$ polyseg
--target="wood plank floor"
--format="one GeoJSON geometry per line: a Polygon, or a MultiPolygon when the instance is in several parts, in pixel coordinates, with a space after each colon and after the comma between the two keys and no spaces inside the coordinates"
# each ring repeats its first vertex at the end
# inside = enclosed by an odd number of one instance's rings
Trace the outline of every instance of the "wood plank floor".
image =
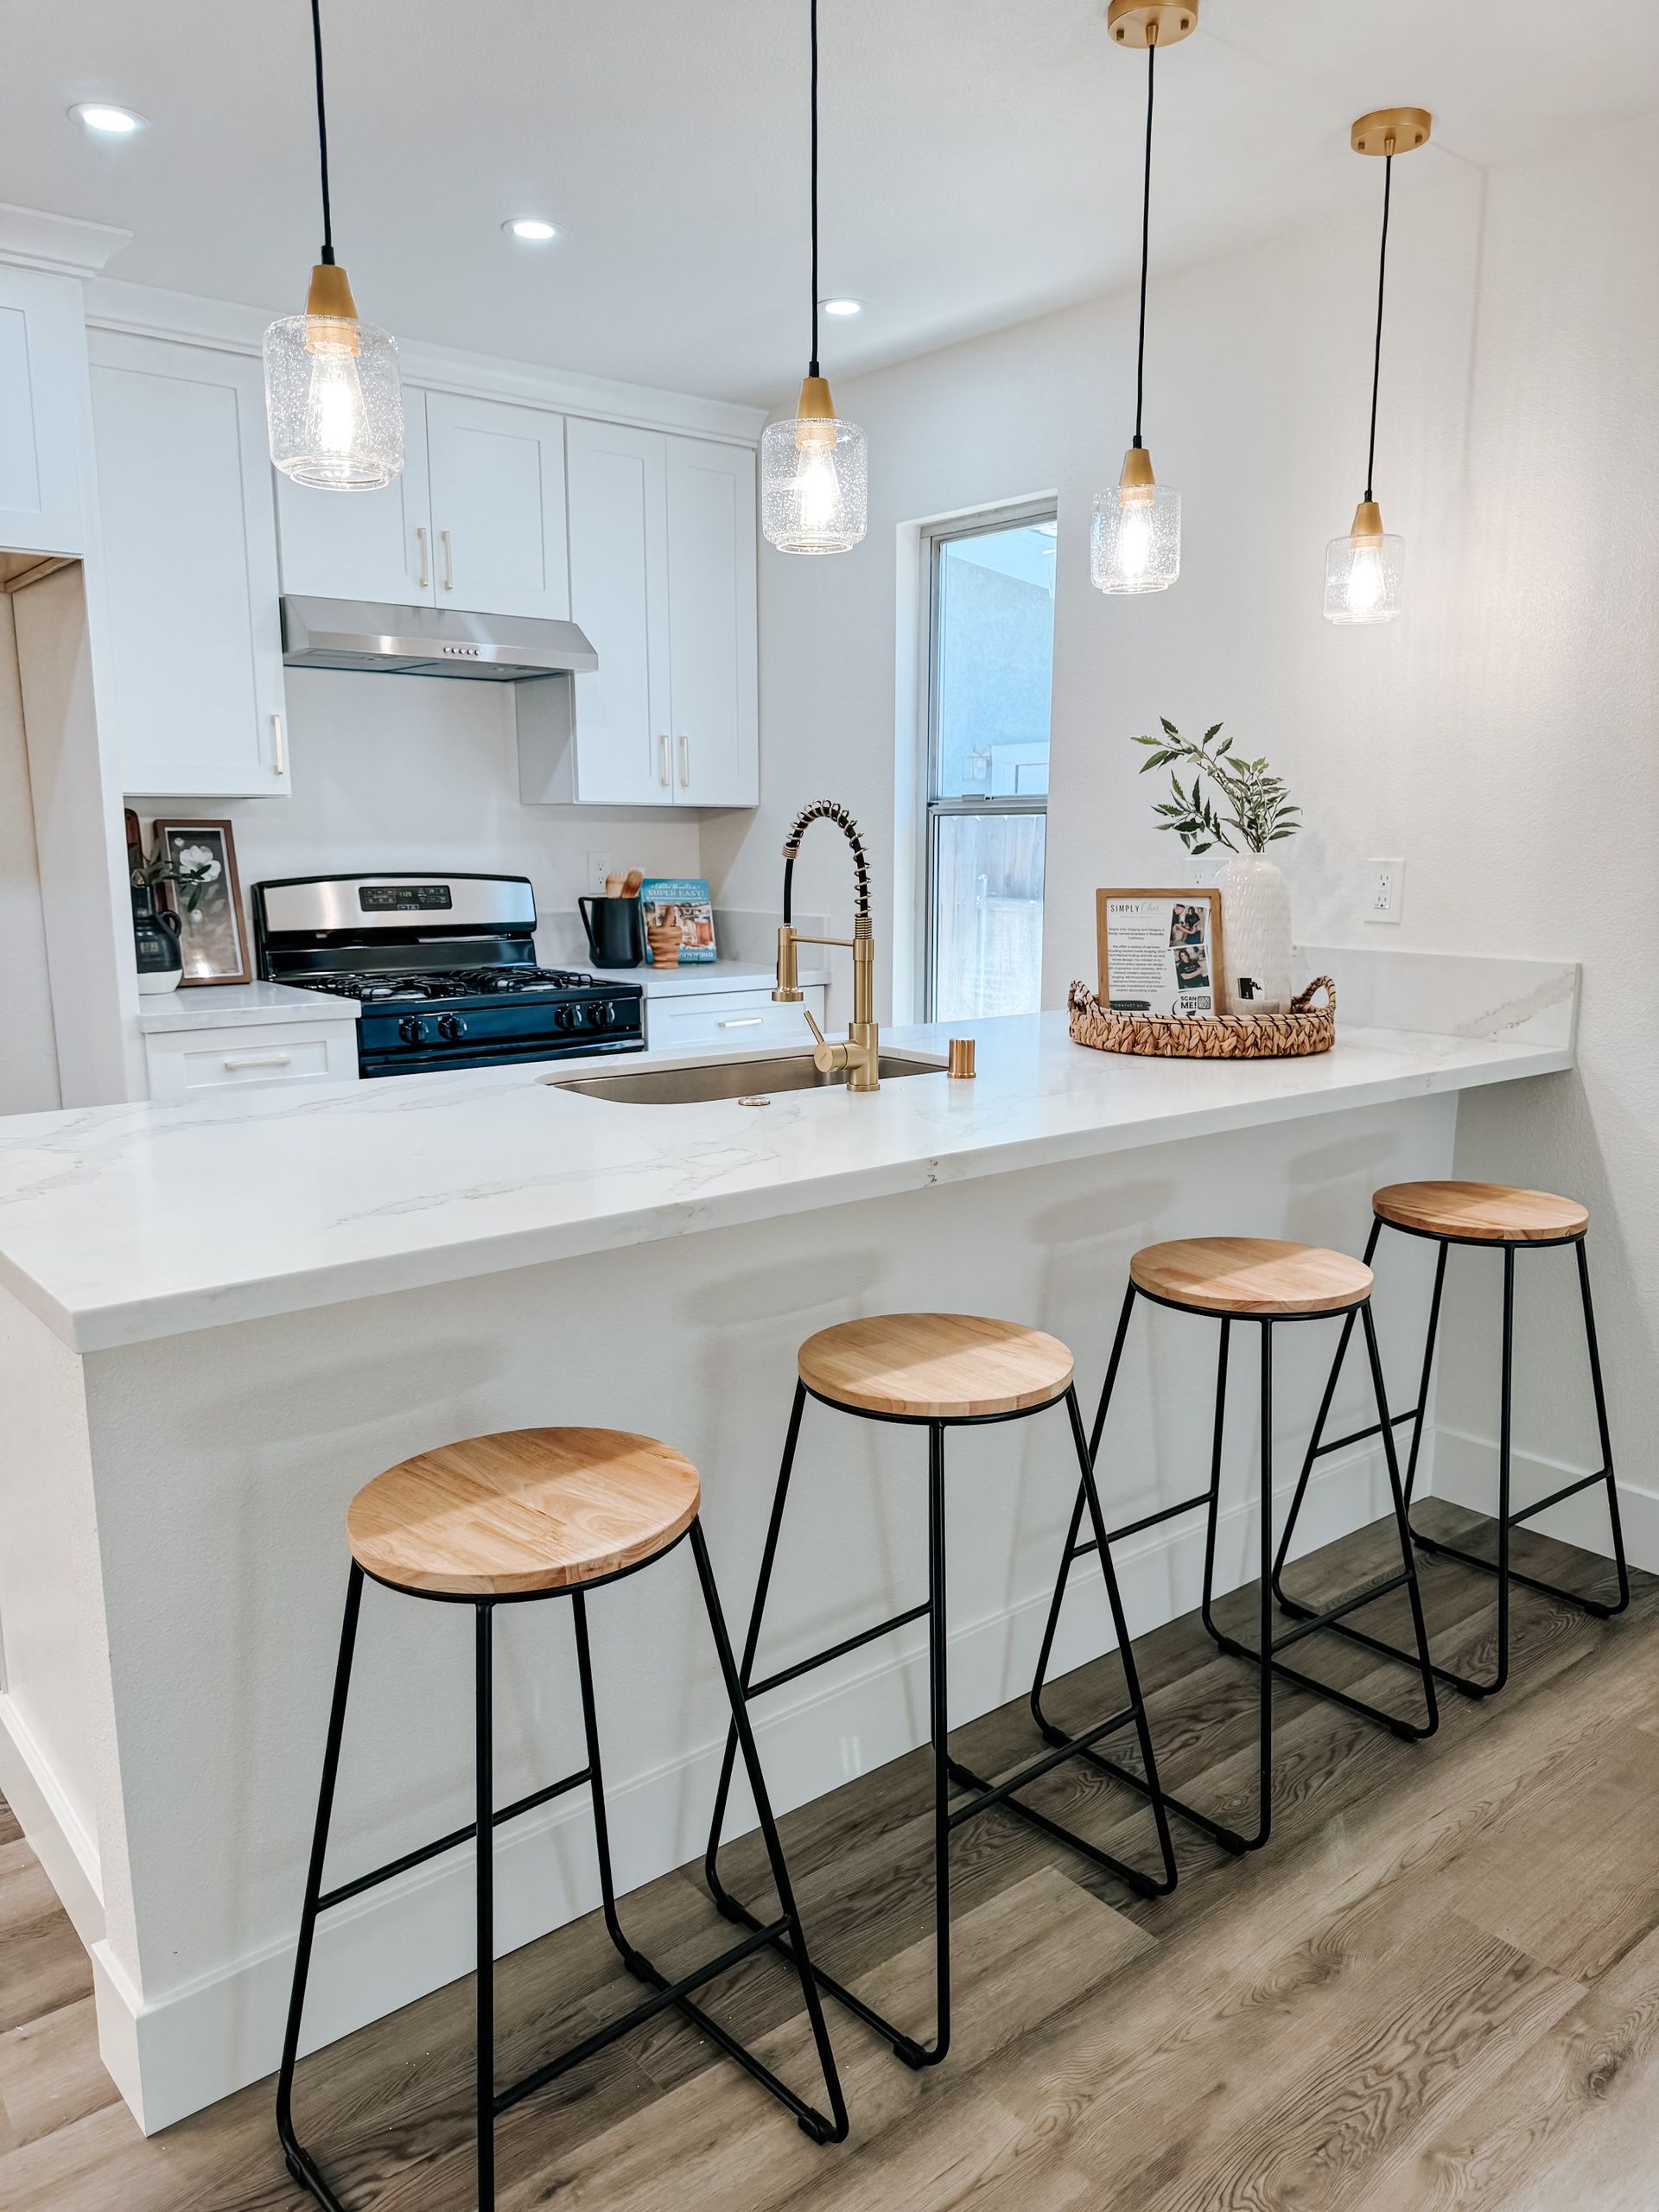
{"type": "MultiPolygon", "coordinates": [[[[505,2116],[499,2131],[502,2212],[1656,2212],[1659,2167],[1659,1580],[1640,1576],[1630,1614],[1611,1625],[1517,1591],[1512,1686],[1486,1705],[1448,1698],[1439,1737],[1412,1746],[1322,1700],[1281,1691],[1274,1840],[1241,1863],[1178,1828],[1183,1879],[1172,1898],[1147,1904],[1001,1810],[958,1830],[954,1853],[955,2046],[943,2069],[918,2076],[831,2008],[854,2127],[847,2145],[822,2150],[690,2027],[663,2019],[505,2116]]],[[[146,2142],[99,2069],[86,1960],[15,1824],[0,1803],[0,2206],[13,2212],[290,2212],[310,2202],[287,2179],[264,2083],[146,2142]]],[[[461,1981],[309,2060],[299,2077],[302,2125],[349,2202],[368,2212],[471,2212],[470,1982],[461,1981]]],[[[918,1753],[791,1815],[785,1836],[819,1955],[894,2017],[927,2033],[931,1998],[929,1764],[918,1753]]],[[[1244,1822],[1253,1794],[1254,1675],[1214,1652],[1189,1618],[1140,1647],[1169,1786],[1244,1822]]],[[[635,1999],[594,1916],[500,1962],[501,2079],[510,2079],[635,1999]]],[[[782,2070],[818,2094],[791,1985],[775,1962],[758,1961],[725,1980],[711,2001],[782,2070]]],[[[631,1934],[664,1966],[684,1968],[730,1936],[687,1869],[624,1901],[631,1934]]],[[[1073,1763],[1037,1786],[1032,1799],[1119,1853],[1150,1864],[1150,1821],[1132,1795],[1073,1763]]],[[[1491,1665],[1492,1585],[1484,1577],[1431,1563],[1424,1584],[1440,1655],[1465,1668],[1491,1665]]],[[[1325,1636],[1298,1655],[1331,1680],[1408,1708],[1410,1676],[1325,1636]]],[[[1300,1586],[1332,1597],[1388,1564],[1381,1527],[1300,1565],[1300,1586]]],[[[962,1755],[982,1771],[1005,1772],[1034,1748],[1019,1704],[960,1732],[962,1755]]],[[[1077,1725],[1115,1699],[1109,1661],[1057,1686],[1056,1717],[1077,1725]]],[[[1530,1535],[1516,1561],[1568,1582],[1599,1566],[1530,1535]]],[[[733,1886],[761,1890],[754,1840],[729,1852],[733,1886]]],[[[1404,1630],[1395,1597],[1372,1609],[1381,1632],[1404,1630]]],[[[1430,1505],[1446,1532],[1479,1529],[1474,1517],[1430,1505]]],[[[1252,1598],[1237,1592],[1221,1611],[1244,1630],[1252,1598]]]]}

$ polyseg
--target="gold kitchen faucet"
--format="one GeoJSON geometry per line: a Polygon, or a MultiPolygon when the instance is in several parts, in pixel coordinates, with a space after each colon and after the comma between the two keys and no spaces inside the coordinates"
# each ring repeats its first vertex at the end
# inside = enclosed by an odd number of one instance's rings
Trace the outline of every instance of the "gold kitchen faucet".
{"type": "Polygon", "coordinates": [[[846,1086],[851,1092],[873,1092],[879,1088],[880,1038],[874,1012],[874,941],[869,908],[868,861],[856,823],[844,805],[823,798],[804,807],[792,823],[785,843],[784,919],[779,928],[774,1001],[802,1002],[804,1017],[815,1038],[814,1065],[823,1073],[844,1072],[846,1086]],[[853,937],[849,939],[802,936],[791,924],[792,873],[804,830],[817,818],[828,819],[842,831],[851,849],[855,873],[855,908],[853,937]],[[849,947],[853,954],[853,1012],[845,1041],[828,1040],[804,1002],[798,982],[797,947],[801,944],[849,947]]]}

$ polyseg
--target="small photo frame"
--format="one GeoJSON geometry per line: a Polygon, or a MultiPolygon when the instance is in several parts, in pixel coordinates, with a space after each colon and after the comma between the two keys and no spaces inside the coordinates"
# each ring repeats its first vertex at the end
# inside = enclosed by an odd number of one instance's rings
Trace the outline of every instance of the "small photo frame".
{"type": "Polygon", "coordinates": [[[1101,1002],[1112,1012],[1168,1016],[1211,1015],[1225,1012],[1221,893],[1217,888],[1102,888],[1096,893],[1101,1002]]]}
{"type": "Polygon", "coordinates": [[[193,911],[185,887],[172,884],[166,886],[167,901],[181,919],[181,986],[246,983],[252,980],[248,938],[236,861],[232,823],[227,820],[156,821],[152,827],[156,848],[177,869],[204,868],[207,874],[193,911]]]}

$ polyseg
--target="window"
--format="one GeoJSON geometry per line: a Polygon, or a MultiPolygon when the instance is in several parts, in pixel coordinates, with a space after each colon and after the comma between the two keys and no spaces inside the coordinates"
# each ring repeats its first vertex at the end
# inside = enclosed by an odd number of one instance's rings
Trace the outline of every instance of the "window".
{"type": "Polygon", "coordinates": [[[925,1014],[936,1020],[1033,1011],[1039,1006],[1056,547],[1054,510],[1037,507],[940,530],[928,539],[931,576],[926,845],[925,1014]]]}

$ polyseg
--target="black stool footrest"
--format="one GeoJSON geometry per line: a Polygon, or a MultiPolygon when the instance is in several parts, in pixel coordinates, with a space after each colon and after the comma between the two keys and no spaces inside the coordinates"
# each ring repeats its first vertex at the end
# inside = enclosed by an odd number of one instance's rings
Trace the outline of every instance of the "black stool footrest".
{"type": "MultiPolygon", "coordinates": [[[[477,1832],[475,1821],[321,1895],[315,1909],[320,1912],[346,1901],[467,1841],[474,1840],[477,1832]]],[[[493,1813],[492,1823],[493,1829],[592,1780],[591,1770],[585,1767],[493,1813]]]]}
{"type": "MultiPolygon", "coordinates": [[[[813,1961],[810,1969],[819,1989],[854,2015],[893,2047],[897,2056],[917,2069],[936,2063],[940,2055],[918,2043],[813,1961]]],[[[788,1931],[776,1924],[766,1929],[752,1911],[722,1886],[715,1895],[719,1910],[729,1919],[754,1929],[792,1965],[799,1965],[788,1931]]]]}
{"type": "Polygon", "coordinates": [[[494,2096],[494,2107],[499,2116],[667,2008],[677,2005],[747,2068],[776,2088],[798,2115],[810,2109],[765,2069],[699,2007],[686,2003],[690,1993],[777,1940],[791,1925],[786,1917],[761,1926],[731,1948],[671,1984],[642,1955],[632,1953],[626,1961],[630,1971],[655,1985],[651,1997],[494,2096]]]}

